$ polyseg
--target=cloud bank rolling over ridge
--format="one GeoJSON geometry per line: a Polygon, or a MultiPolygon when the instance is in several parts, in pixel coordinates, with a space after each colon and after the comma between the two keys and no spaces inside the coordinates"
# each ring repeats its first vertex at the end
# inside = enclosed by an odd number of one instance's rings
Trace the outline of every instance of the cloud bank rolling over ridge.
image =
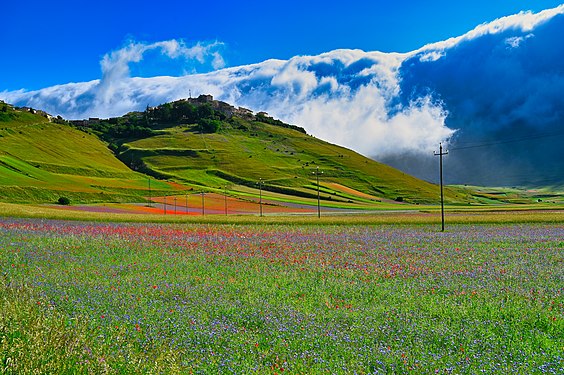
{"type": "Polygon", "coordinates": [[[177,99],[210,93],[217,99],[258,111],[265,111],[287,122],[303,126],[310,134],[353,149],[425,179],[437,180],[436,161],[432,154],[440,142],[447,142],[452,150],[445,160],[445,167],[450,169],[447,182],[499,185],[531,183],[564,183],[563,152],[559,146],[564,140],[564,49],[560,40],[564,32],[564,6],[536,14],[522,13],[479,26],[465,35],[423,47],[416,51],[400,54],[346,50],[336,50],[316,56],[298,56],[288,60],[270,60],[252,65],[222,69],[203,74],[190,74],[178,77],[130,77],[130,67],[140,63],[149,51],[157,52],[166,58],[219,68],[224,65],[220,42],[202,43],[190,46],[175,40],[148,44],[134,42],[105,56],[102,61],[102,79],[89,82],[64,84],[35,91],[0,92],[0,98],[17,105],[34,107],[68,118],[110,117],[177,99]]]}

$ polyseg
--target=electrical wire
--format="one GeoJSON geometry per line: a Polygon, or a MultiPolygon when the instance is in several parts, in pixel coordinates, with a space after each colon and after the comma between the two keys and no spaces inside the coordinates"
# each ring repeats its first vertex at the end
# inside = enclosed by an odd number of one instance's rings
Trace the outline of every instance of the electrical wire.
{"type": "MultiPolygon", "coordinates": [[[[522,142],[536,139],[540,139],[544,138],[564,136],[564,132],[553,133],[541,134],[530,136],[518,138],[510,139],[480,143],[474,145],[449,148],[449,151],[454,151],[486,147],[504,144],[522,142]]],[[[462,142],[458,144],[465,144],[462,142]]]]}

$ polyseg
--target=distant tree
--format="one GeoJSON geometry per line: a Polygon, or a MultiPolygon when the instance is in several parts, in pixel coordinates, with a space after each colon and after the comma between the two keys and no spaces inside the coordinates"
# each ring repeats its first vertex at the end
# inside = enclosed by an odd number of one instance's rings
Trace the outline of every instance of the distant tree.
{"type": "Polygon", "coordinates": [[[202,105],[197,108],[197,112],[198,116],[200,119],[205,118],[212,118],[214,114],[214,111],[210,104],[205,104],[203,105],[202,105]]]}
{"type": "Polygon", "coordinates": [[[218,132],[221,128],[222,123],[218,120],[209,119],[205,118],[201,118],[198,122],[200,130],[201,131],[205,133],[214,133],[218,132]]]}
{"type": "Polygon", "coordinates": [[[185,122],[192,123],[196,122],[197,118],[197,112],[196,107],[187,101],[182,100],[173,103],[173,107],[172,111],[173,117],[175,122],[185,122]]]}
{"type": "Polygon", "coordinates": [[[170,122],[172,119],[172,105],[169,103],[165,103],[167,104],[162,105],[158,108],[157,115],[158,119],[165,122],[170,122]]]}
{"type": "Polygon", "coordinates": [[[69,205],[70,203],[70,199],[66,197],[60,197],[57,202],[59,203],[57,204],[64,205],[69,205]]]}
{"type": "Polygon", "coordinates": [[[146,125],[149,126],[149,118],[150,108],[148,104],[146,108],[146,109],[143,113],[143,118],[146,125]]]}

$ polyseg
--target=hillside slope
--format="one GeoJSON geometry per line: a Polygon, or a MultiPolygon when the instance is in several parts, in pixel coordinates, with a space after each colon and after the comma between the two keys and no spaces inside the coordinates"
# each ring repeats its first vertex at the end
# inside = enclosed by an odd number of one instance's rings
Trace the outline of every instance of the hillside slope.
{"type": "MultiPolygon", "coordinates": [[[[191,191],[226,192],[241,199],[256,200],[262,190],[271,200],[313,205],[319,191],[323,205],[346,208],[373,208],[380,203],[439,203],[438,186],[420,180],[347,149],[310,136],[300,127],[283,123],[262,113],[255,114],[243,108],[235,108],[206,95],[198,98],[182,100],[115,118],[66,122],[60,118],[55,119],[45,113],[25,108],[18,109],[0,102],[0,200],[10,202],[53,202],[64,195],[74,202],[143,202],[147,196],[182,194],[191,191]],[[150,178],[152,193],[147,189],[150,178]]],[[[446,201],[452,203],[467,203],[473,200],[463,189],[446,189],[446,201]]]]}
{"type": "MultiPolygon", "coordinates": [[[[324,193],[322,199],[359,200],[363,193],[366,201],[386,200],[413,203],[436,203],[440,199],[437,186],[412,177],[345,148],[334,145],[307,135],[304,130],[296,126],[285,124],[262,113],[255,114],[243,108],[235,108],[225,103],[216,101],[210,96],[201,96],[196,99],[181,100],[113,119],[76,122],[76,124],[96,133],[110,144],[119,159],[132,168],[156,177],[170,179],[191,187],[223,189],[227,185],[240,185],[257,189],[259,180],[263,189],[291,196],[315,197],[317,193],[317,168],[320,173],[320,188],[324,193]]],[[[465,194],[452,190],[447,190],[446,199],[450,202],[466,202],[469,198],[465,194]]]]}
{"type": "MultiPolygon", "coordinates": [[[[54,119],[42,112],[29,109],[16,109],[7,104],[0,102],[0,200],[10,202],[53,202],[63,195],[74,201],[127,201],[138,200],[147,193],[147,177],[141,174],[134,172],[117,159],[102,141],[96,137],[69,126],[59,119],[54,119]]],[[[167,184],[161,183],[158,188],[169,189],[167,184]]]]}

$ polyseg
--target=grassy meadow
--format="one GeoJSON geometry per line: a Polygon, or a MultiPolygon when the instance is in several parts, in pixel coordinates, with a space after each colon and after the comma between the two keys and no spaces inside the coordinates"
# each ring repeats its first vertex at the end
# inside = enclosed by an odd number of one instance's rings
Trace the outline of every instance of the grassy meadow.
{"type": "MultiPolygon", "coordinates": [[[[429,224],[440,225],[441,221],[440,206],[419,206],[417,210],[410,206],[400,211],[394,205],[383,205],[381,211],[372,211],[364,213],[329,213],[322,208],[321,218],[317,218],[317,210],[312,206],[309,212],[273,212],[270,206],[263,206],[264,217],[259,217],[259,208],[256,202],[245,207],[246,214],[232,214],[231,201],[229,201],[229,215],[223,215],[223,198],[216,199],[213,214],[201,215],[201,199],[196,199],[196,206],[191,198],[190,208],[195,210],[195,214],[186,215],[182,213],[175,215],[169,199],[167,215],[159,204],[154,202],[151,210],[145,205],[132,206],[121,204],[88,205],[82,206],[38,205],[4,203],[0,202],[0,217],[11,218],[28,218],[62,220],[125,223],[161,223],[184,224],[223,224],[238,225],[242,224],[273,225],[296,225],[317,226],[340,225],[344,226],[353,225],[412,224],[429,224]]],[[[532,205],[506,205],[494,207],[482,206],[475,207],[465,206],[446,207],[446,225],[455,224],[472,224],[547,223],[560,224],[564,223],[564,212],[559,205],[534,204],[532,205]]],[[[178,204],[182,207],[183,203],[181,199],[178,204]]],[[[209,202],[204,205],[209,208],[209,202]]]]}
{"type": "Polygon", "coordinates": [[[0,322],[0,373],[108,373],[285,374],[488,373],[558,374],[564,372],[564,229],[560,223],[451,224],[443,234],[428,224],[377,225],[362,223],[311,225],[270,220],[270,225],[222,223],[104,223],[0,218],[1,311],[0,322]]]}

